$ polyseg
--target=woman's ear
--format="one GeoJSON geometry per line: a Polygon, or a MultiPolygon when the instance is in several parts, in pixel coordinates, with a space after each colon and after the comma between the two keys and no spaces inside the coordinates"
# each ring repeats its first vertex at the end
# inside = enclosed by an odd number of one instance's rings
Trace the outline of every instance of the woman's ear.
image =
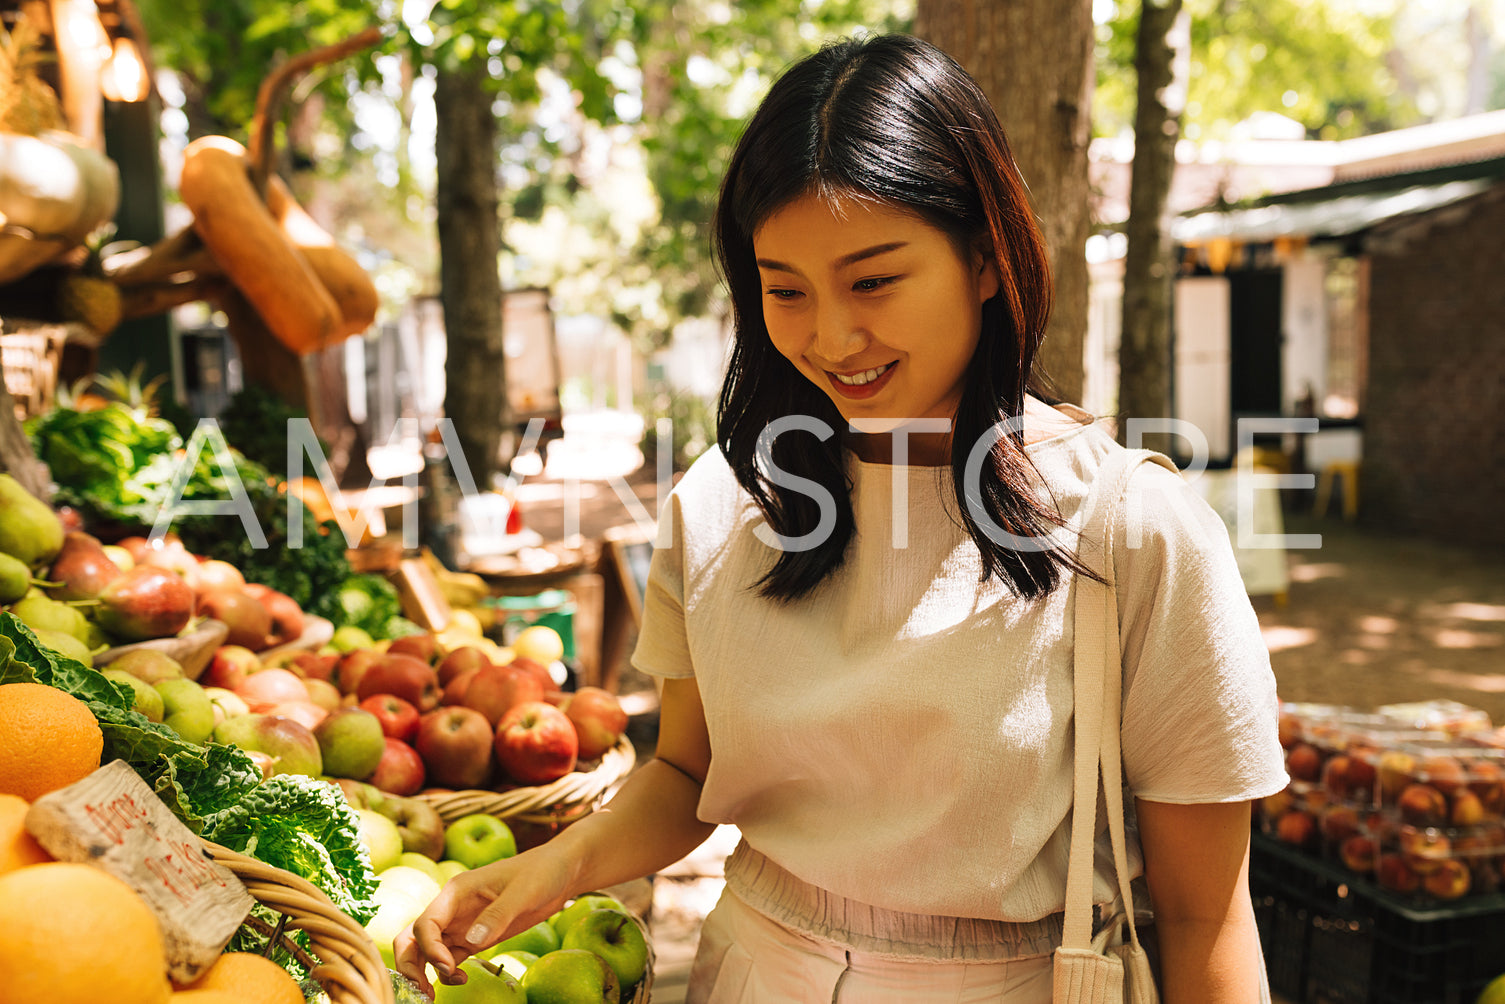
{"type": "Polygon", "coordinates": [[[1001,281],[997,261],[991,255],[979,254],[976,259],[978,274],[979,303],[984,303],[998,294],[1001,288],[1001,281]]]}

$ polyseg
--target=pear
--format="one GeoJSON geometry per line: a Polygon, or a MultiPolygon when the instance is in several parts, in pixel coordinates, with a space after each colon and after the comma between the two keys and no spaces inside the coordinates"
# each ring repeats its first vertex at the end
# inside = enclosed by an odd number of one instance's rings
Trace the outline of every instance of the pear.
{"type": "Polygon", "coordinates": [[[106,670],[126,673],[148,684],[154,685],[165,680],[183,678],[183,668],[175,659],[160,651],[148,648],[138,648],[123,653],[105,667],[106,670]]]}
{"type": "Polygon", "coordinates": [[[125,684],[130,687],[133,693],[133,710],[143,714],[150,722],[163,722],[165,707],[163,696],[154,686],[126,671],[106,668],[101,674],[114,682],[125,684]]]}
{"type": "Polygon", "coordinates": [[[126,641],[135,641],[174,636],[186,626],[192,618],[195,602],[194,592],[182,577],[169,570],[148,565],[138,565],[112,581],[101,591],[95,619],[108,634],[126,641]]]}
{"type": "Polygon", "coordinates": [[[10,607],[10,612],[34,631],[39,629],[54,631],[70,635],[87,644],[90,637],[90,624],[86,617],[76,608],[65,603],[51,599],[39,591],[33,589],[10,607]]]}
{"type": "Polygon", "coordinates": [[[64,532],[61,520],[49,506],[31,494],[10,475],[0,472],[0,551],[15,557],[30,568],[52,560],[62,548],[64,532]]]}
{"type": "Polygon", "coordinates": [[[35,629],[34,633],[41,644],[75,660],[86,666],[93,666],[93,655],[84,642],[70,634],[46,629],[35,629]]]}
{"type": "Polygon", "coordinates": [[[122,570],[109,558],[98,539],[79,530],[65,534],[63,546],[53,562],[48,579],[61,584],[48,590],[53,598],[66,601],[96,599],[106,586],[121,576],[122,570]]]}
{"type": "Polygon", "coordinates": [[[13,556],[0,552],[0,603],[13,603],[22,598],[36,582],[29,567],[13,556]]]}

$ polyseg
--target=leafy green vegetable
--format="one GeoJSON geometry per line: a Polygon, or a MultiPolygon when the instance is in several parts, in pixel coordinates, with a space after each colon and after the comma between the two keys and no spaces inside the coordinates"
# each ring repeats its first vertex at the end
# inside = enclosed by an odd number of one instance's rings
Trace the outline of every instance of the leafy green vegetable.
{"type": "Polygon", "coordinates": [[[335,785],[298,775],[277,775],[263,782],[232,805],[204,817],[204,837],[310,879],[343,911],[364,925],[376,912],[371,898],[377,886],[366,847],[359,839],[357,817],[335,785]]]}
{"type": "Polygon", "coordinates": [[[373,638],[387,637],[386,630],[392,618],[401,616],[401,600],[395,586],[384,577],[370,573],[352,575],[339,587],[336,598],[340,616],[334,619],[336,623],[357,626],[371,634],[373,638]]]}

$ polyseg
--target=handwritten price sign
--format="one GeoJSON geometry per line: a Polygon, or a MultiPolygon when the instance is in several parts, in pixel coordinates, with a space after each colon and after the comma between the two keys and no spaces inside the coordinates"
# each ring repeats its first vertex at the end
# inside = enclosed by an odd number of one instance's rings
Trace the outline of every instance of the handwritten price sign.
{"type": "Polygon", "coordinates": [[[116,760],[73,785],[37,799],[26,816],[26,827],[43,847],[58,860],[91,864],[125,881],[156,912],[162,930],[171,978],[178,983],[191,982],[218,957],[255,902],[235,874],[207,857],[197,836],[170,812],[157,796],[124,761],[116,760]]]}

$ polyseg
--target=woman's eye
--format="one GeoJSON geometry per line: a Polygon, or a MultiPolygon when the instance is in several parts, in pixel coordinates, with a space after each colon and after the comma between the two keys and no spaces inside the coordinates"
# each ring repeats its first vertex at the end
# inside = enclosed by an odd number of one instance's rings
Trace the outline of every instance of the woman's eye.
{"type": "Polygon", "coordinates": [[[893,276],[882,277],[862,279],[854,283],[854,289],[860,292],[871,292],[896,281],[897,277],[893,276]]]}
{"type": "Polygon", "coordinates": [[[766,295],[778,300],[790,301],[801,295],[798,290],[783,288],[770,289],[765,291],[766,295]]]}

